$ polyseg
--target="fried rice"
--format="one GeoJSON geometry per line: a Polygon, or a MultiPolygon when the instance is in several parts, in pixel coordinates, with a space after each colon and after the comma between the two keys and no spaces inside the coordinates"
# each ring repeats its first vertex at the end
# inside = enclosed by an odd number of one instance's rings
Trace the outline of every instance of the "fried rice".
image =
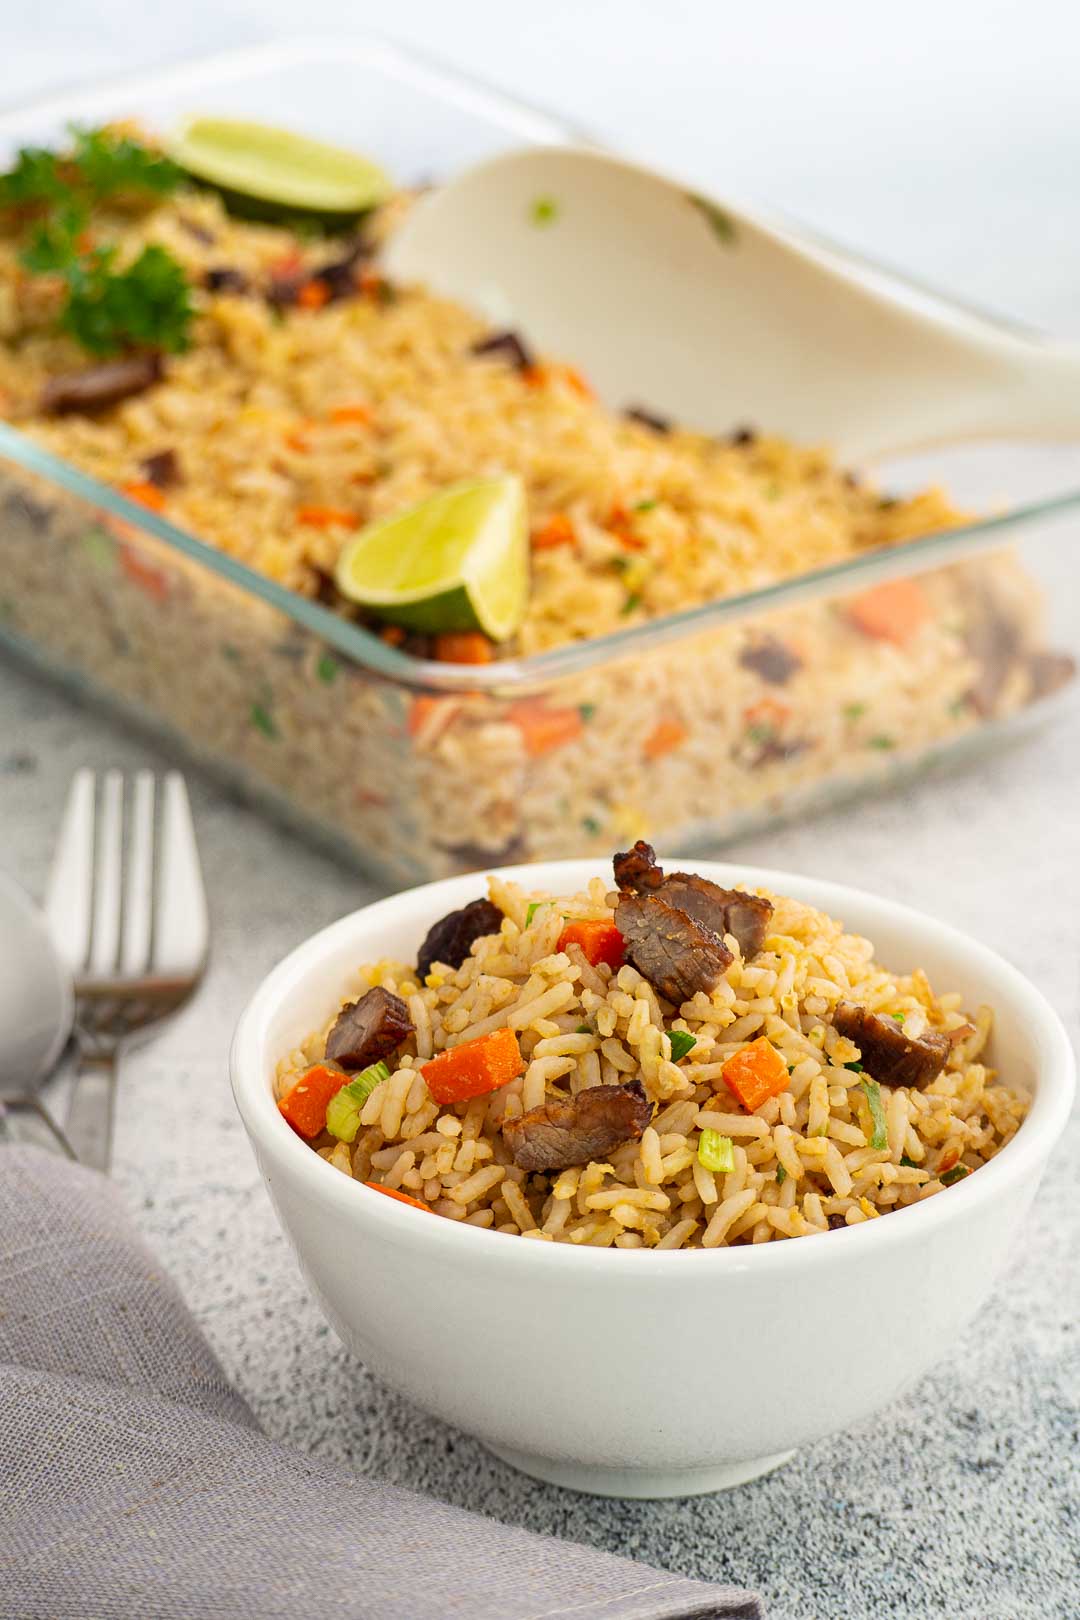
{"type": "MultiPolygon", "coordinates": [[[[992,1159],[1019,1129],[1028,1103],[986,1062],[993,1015],[988,1005],[966,1012],[957,993],[935,990],[921,970],[899,975],[876,960],[872,941],[847,932],[841,922],[788,896],[767,893],[774,908],[761,950],[746,958],[729,934],[733,959],[712,991],[673,1006],[632,965],[592,964],[577,942],[558,947],[569,921],[611,922],[617,897],[599,877],[575,896],[553,896],[492,876],[488,894],[502,916],[500,931],[480,937],[457,969],[435,961],[423,978],[409,965],[387,960],[359,969],[345,999],[380,985],[405,1002],[414,1030],[364,1104],[351,1144],[321,1132],[310,1145],[344,1175],[415,1200],[446,1219],[534,1240],[624,1248],[710,1248],[807,1236],[872,1220],[939,1193],[992,1159]],[[641,1084],[654,1112],[645,1130],[597,1160],[533,1174],[517,1165],[502,1127],[539,1107],[633,1079],[641,1084]],[[833,1022],[843,1000],[899,1022],[911,1041],[935,1031],[952,1042],[943,1070],[927,1086],[875,1085],[860,1062],[860,1050],[833,1022]],[[493,1092],[443,1107],[431,1094],[423,1070],[434,1056],[494,1031],[515,1030],[524,1073],[493,1092]],[[730,1059],[764,1040],[784,1063],[787,1084],[757,1107],[746,1109],[723,1076],[730,1059]],[[702,1132],[716,1133],[730,1143],[730,1170],[707,1169],[702,1132]]],[[[325,1025],[281,1060],[275,1080],[279,1099],[319,1062],[340,1009],[335,1006],[325,1025]]]]}

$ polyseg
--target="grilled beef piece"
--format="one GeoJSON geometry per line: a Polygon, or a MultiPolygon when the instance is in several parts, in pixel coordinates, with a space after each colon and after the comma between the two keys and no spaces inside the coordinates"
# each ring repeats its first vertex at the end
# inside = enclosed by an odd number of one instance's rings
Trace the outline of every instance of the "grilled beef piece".
{"type": "Polygon", "coordinates": [[[487,899],[479,899],[449,914],[432,926],[424,940],[418,955],[417,970],[421,978],[427,974],[433,962],[437,961],[455,969],[465,961],[475,940],[485,935],[496,933],[501,929],[503,913],[487,899]]]}
{"type": "Polygon", "coordinates": [[[738,663],[756,673],[769,684],[784,685],[802,668],[802,660],[780,640],[771,636],[764,636],[739,653],[738,663]]]}
{"type": "Polygon", "coordinates": [[[952,1046],[951,1038],[943,1033],[928,1031],[917,1037],[908,1037],[899,1021],[887,1015],[877,1014],[855,1004],[840,1000],[834,1013],[833,1024],[840,1034],[858,1046],[863,1067],[873,1079],[887,1085],[925,1088],[941,1073],[952,1046]]]}
{"type": "Polygon", "coordinates": [[[206,270],[204,277],[204,285],[208,291],[215,293],[223,293],[242,294],[248,291],[250,285],[248,276],[238,268],[226,265],[213,267],[206,270]]]}
{"type": "Polygon", "coordinates": [[[615,922],[624,939],[626,957],[661,995],[676,1006],[693,997],[700,990],[710,994],[734,957],[714,931],[659,895],[622,894],[615,911],[615,922]]]}
{"type": "Polygon", "coordinates": [[[153,351],[102,362],[78,371],[57,374],[46,382],[41,395],[40,408],[44,413],[58,414],[79,411],[89,412],[108,407],[145,390],[159,380],[163,374],[163,362],[160,353],[153,351]]]}
{"type": "Polygon", "coordinates": [[[515,369],[523,372],[530,369],[535,363],[534,357],[526,344],[519,334],[512,330],[504,330],[492,334],[473,343],[471,353],[477,356],[485,356],[496,355],[506,359],[515,369]]]}
{"type": "Polygon", "coordinates": [[[616,854],[613,861],[616,883],[623,892],[658,896],[671,907],[680,910],[722,940],[730,932],[737,940],[744,959],[749,959],[761,949],[773,910],[771,901],[739,890],[726,889],[698,875],[679,872],[666,876],[656,862],[654,849],[640,839],[631,851],[616,854]]]}
{"type": "Polygon", "coordinates": [[[358,1000],[344,1007],[327,1037],[324,1057],[349,1070],[361,1069],[389,1055],[412,1033],[414,1028],[405,1001],[379,986],[370,990],[358,1000]]]}
{"type": "Polygon", "coordinates": [[[638,840],[630,851],[615,854],[613,858],[614,877],[618,888],[624,892],[646,893],[658,891],[664,880],[663,869],[657,865],[654,848],[643,840],[638,840]]]}
{"type": "Polygon", "coordinates": [[[146,481],[162,490],[170,488],[180,482],[180,468],[177,454],[174,449],[168,448],[144,458],[140,464],[140,469],[146,481]]]}
{"type": "Polygon", "coordinates": [[[624,1084],[593,1086],[566,1100],[552,1099],[518,1118],[504,1122],[503,1135],[517,1165],[528,1172],[551,1171],[602,1159],[623,1142],[639,1139],[652,1118],[653,1109],[639,1080],[624,1084]]]}
{"type": "Polygon", "coordinates": [[[767,899],[740,890],[726,889],[694,874],[676,873],[666,878],[660,893],[661,897],[708,927],[722,939],[727,934],[733,935],[738,942],[744,960],[751,958],[761,950],[773,911],[772,903],[767,899]]]}
{"type": "Polygon", "coordinates": [[[624,409],[623,414],[625,418],[644,426],[661,435],[669,434],[672,430],[673,424],[671,420],[642,406],[632,405],[624,409]]]}
{"type": "Polygon", "coordinates": [[[756,430],[748,425],[741,425],[733,430],[729,436],[729,441],[732,446],[740,448],[749,448],[755,445],[759,436],[756,430]]]}

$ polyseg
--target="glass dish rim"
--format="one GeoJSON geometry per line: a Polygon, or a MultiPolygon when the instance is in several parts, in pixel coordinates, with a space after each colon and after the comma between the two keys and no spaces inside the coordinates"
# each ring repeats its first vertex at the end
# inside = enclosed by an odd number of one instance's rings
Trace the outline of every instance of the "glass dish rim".
{"type": "MultiPolygon", "coordinates": [[[[398,686],[446,695],[533,689],[721,625],[959,560],[1000,544],[1012,533],[1080,509],[1080,488],[1062,493],[746,591],[716,599],[599,636],[478,667],[417,658],[385,643],[377,634],[280,585],[56,456],[4,422],[0,422],[0,457],[37,474],[163,544],[279,612],[318,637],[343,658],[398,686]]],[[[137,82],[144,93],[154,84],[248,64],[296,63],[350,50],[412,76],[420,84],[429,79],[448,97],[465,94],[492,108],[507,122],[535,120],[534,136],[598,146],[603,144],[576,123],[375,33],[328,32],[275,38],[244,46],[168,59],[159,66],[133,69],[105,80],[76,81],[0,109],[0,135],[17,133],[19,120],[62,109],[65,101],[90,92],[106,98],[137,82]]],[[[868,256],[848,248],[787,217],[777,223],[895,283],[910,294],[936,302],[980,321],[1037,339],[1037,334],[1006,317],[977,309],[868,256]]]]}

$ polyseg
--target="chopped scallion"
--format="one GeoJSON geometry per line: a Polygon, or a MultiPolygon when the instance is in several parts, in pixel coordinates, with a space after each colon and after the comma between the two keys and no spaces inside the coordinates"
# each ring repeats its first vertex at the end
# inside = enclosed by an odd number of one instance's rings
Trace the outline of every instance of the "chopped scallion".
{"type": "Polygon", "coordinates": [[[734,1169],[734,1147],[732,1139],[712,1129],[703,1129],[700,1134],[698,1149],[698,1159],[705,1169],[714,1172],[727,1172],[734,1169]]]}
{"type": "Polygon", "coordinates": [[[860,1061],[855,1061],[844,1065],[847,1069],[860,1074],[864,1072],[863,1065],[860,1061]]]}
{"type": "Polygon", "coordinates": [[[697,1037],[689,1032],[680,1030],[669,1031],[669,1036],[671,1052],[671,1061],[677,1063],[696,1045],[697,1037]]]}
{"type": "Polygon", "coordinates": [[[602,823],[594,816],[588,815],[583,818],[582,823],[583,829],[592,836],[598,836],[602,830],[602,823]]]}
{"type": "Polygon", "coordinates": [[[965,1178],[971,1173],[969,1167],[959,1164],[953,1168],[940,1176],[942,1184],[947,1186],[965,1178]]]}
{"type": "Polygon", "coordinates": [[[278,735],[278,729],[272,715],[267,707],[261,703],[252,704],[251,715],[252,722],[257,729],[270,739],[276,739],[278,735]]]}
{"type": "Polygon", "coordinates": [[[914,1168],[919,1168],[915,1161],[904,1153],[899,1160],[901,1167],[914,1168]]]}
{"type": "Polygon", "coordinates": [[[888,1149],[888,1140],[884,1107],[882,1101],[880,1084],[874,1079],[863,1079],[860,1084],[866,1096],[869,1105],[873,1129],[868,1146],[877,1151],[888,1149]]]}
{"type": "Polygon", "coordinates": [[[359,1129],[361,1112],[365,1103],[377,1085],[389,1078],[389,1070],[385,1062],[379,1061],[360,1072],[332,1098],[327,1108],[326,1127],[329,1133],[345,1143],[354,1142],[359,1129]]]}
{"type": "Polygon", "coordinates": [[[541,196],[534,199],[530,209],[530,216],[533,224],[539,226],[548,226],[556,220],[559,210],[557,201],[552,196],[541,196]]]}
{"type": "Polygon", "coordinates": [[[328,654],[323,653],[320,657],[316,666],[316,672],[319,680],[325,684],[329,684],[337,677],[339,666],[336,660],[328,654]]]}
{"type": "Polygon", "coordinates": [[[652,510],[657,506],[658,502],[656,498],[651,498],[639,501],[633,506],[632,511],[639,513],[643,513],[652,510]]]}
{"type": "Polygon", "coordinates": [[[777,1169],[775,1177],[775,1181],[777,1185],[782,1185],[787,1178],[787,1172],[781,1164],[777,1169]]]}
{"type": "Polygon", "coordinates": [[[867,706],[864,702],[854,702],[845,706],[842,711],[845,718],[850,721],[856,721],[866,712],[867,706]]]}
{"type": "Polygon", "coordinates": [[[589,702],[578,704],[578,711],[583,721],[587,723],[592,719],[596,711],[596,704],[589,702]]]}
{"type": "Polygon", "coordinates": [[[543,900],[534,901],[529,904],[526,912],[525,925],[526,929],[530,927],[538,909],[549,903],[543,900]]]}

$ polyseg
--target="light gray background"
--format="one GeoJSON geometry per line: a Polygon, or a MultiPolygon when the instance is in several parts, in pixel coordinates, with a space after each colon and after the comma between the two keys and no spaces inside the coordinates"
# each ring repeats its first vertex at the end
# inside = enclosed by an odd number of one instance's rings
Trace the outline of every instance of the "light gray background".
{"type": "MultiPolygon", "coordinates": [[[[775,1476],[725,1496],[664,1504],[605,1502],[534,1485],[392,1395],[340,1350],[311,1305],[273,1221],[227,1094],[224,1057],[240,1005],[268,967],[297,941],[370,894],[364,884],[197,781],[193,789],[216,929],[212,972],[194,1005],[124,1069],[115,1170],[149,1239],[175,1275],[222,1357],[271,1433],[469,1507],[686,1572],[758,1586],[782,1620],[875,1620],[940,1614],[982,1620],[1063,1620],[1080,1610],[1077,1468],[1077,1127],[1060,1150],[999,1291],[950,1358],[891,1410],[806,1452],[775,1476]]],[[[55,0],[46,8],[7,1],[0,101],[11,102],[74,79],[306,28],[378,28],[587,123],[611,140],[693,172],[719,189],[782,207],[962,294],[1080,338],[1080,26],[1064,4],[821,3],[693,4],[398,0],[394,7],[276,0],[191,0],[177,8],[55,0]]],[[[1076,705],[1053,728],[963,772],[737,846],[737,855],[874,887],[970,929],[1038,978],[1077,1035],[1080,928],[1080,721],[1076,705]]],[[[0,863],[40,892],[66,782],[78,764],[163,764],[151,748],[10,665],[0,663],[0,863]]],[[[847,1354],[870,1356],[887,1323],[855,1323],[847,1354]]],[[[1080,648],[1080,592],[1066,567],[1062,612],[1080,648]]],[[[791,1378],[808,1380],[797,1333],[777,1312],[776,1332],[792,1332],[791,1378]]]]}

